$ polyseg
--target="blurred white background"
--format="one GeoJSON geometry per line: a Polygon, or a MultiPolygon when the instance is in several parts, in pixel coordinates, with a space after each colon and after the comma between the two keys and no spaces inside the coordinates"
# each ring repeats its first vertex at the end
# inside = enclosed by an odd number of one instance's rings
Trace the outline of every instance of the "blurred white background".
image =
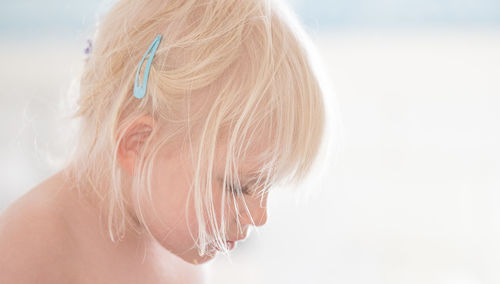
{"type": "MultiPolygon", "coordinates": [[[[491,0],[461,1],[314,1],[296,0],[290,2],[304,23],[317,46],[333,86],[341,115],[343,133],[342,152],[328,170],[328,178],[309,200],[297,200],[290,192],[280,191],[270,194],[268,223],[233,251],[231,261],[221,256],[205,266],[211,283],[500,283],[500,120],[500,2],[491,0]]],[[[52,163],[45,154],[46,150],[57,153],[64,138],[61,128],[59,105],[79,71],[84,59],[83,51],[97,15],[109,6],[98,1],[53,1],[21,1],[4,4],[0,16],[0,119],[0,211],[26,191],[57,170],[57,163],[52,163]]]]}

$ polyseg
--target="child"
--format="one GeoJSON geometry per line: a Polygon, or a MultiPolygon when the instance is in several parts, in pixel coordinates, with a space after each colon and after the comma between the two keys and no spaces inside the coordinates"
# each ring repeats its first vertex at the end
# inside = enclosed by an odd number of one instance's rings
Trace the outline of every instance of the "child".
{"type": "Polygon", "coordinates": [[[198,283],[203,280],[195,265],[207,262],[219,252],[226,253],[245,237],[250,227],[264,225],[267,219],[266,206],[269,190],[278,183],[298,182],[308,173],[322,143],[325,119],[322,91],[316,71],[312,66],[301,29],[283,7],[265,0],[119,0],[101,21],[83,72],[75,116],[80,123],[75,150],[62,170],[33,189],[9,207],[0,218],[0,283],[198,283]]]}

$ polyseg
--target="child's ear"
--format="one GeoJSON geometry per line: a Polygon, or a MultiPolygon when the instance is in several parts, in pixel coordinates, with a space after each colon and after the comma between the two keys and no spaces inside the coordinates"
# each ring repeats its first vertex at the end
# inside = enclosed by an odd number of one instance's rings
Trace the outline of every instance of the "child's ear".
{"type": "Polygon", "coordinates": [[[153,129],[153,125],[154,121],[150,116],[142,116],[134,122],[125,130],[121,141],[116,140],[119,143],[117,157],[120,164],[130,175],[133,175],[134,170],[134,166],[139,156],[142,147],[151,134],[153,129]]]}

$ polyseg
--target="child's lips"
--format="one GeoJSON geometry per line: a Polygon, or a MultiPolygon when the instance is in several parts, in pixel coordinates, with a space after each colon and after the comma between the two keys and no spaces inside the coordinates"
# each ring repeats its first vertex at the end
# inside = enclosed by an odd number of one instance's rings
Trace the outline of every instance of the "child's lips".
{"type": "Polygon", "coordinates": [[[226,240],[227,244],[229,248],[229,250],[231,250],[235,247],[237,242],[243,240],[248,236],[245,234],[246,235],[241,238],[232,240],[226,240]]]}
{"type": "MultiPolygon", "coordinates": [[[[226,240],[226,244],[229,250],[233,250],[236,246],[236,242],[238,241],[234,241],[226,240]]],[[[216,250],[220,250],[222,249],[218,246],[214,246],[214,249],[216,250]]]]}
{"type": "Polygon", "coordinates": [[[227,243],[230,250],[231,250],[235,247],[237,242],[245,239],[246,236],[240,239],[232,240],[226,240],[227,243]]]}
{"type": "Polygon", "coordinates": [[[226,241],[229,248],[229,250],[231,250],[235,247],[236,243],[235,241],[226,241]]]}

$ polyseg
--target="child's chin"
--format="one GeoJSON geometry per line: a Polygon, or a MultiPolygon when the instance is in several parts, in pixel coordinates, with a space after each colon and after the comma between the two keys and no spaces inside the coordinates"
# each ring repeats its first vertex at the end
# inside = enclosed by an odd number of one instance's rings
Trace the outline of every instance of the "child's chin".
{"type": "Polygon", "coordinates": [[[196,248],[191,250],[185,252],[187,253],[181,255],[177,254],[177,257],[181,258],[184,261],[191,264],[196,265],[202,264],[207,262],[213,259],[216,255],[216,251],[209,251],[205,254],[200,256],[196,248]]]}
{"type": "Polygon", "coordinates": [[[187,258],[183,258],[185,261],[194,265],[198,265],[203,264],[211,260],[216,256],[214,255],[202,255],[204,256],[195,255],[195,256],[187,258]]]}

